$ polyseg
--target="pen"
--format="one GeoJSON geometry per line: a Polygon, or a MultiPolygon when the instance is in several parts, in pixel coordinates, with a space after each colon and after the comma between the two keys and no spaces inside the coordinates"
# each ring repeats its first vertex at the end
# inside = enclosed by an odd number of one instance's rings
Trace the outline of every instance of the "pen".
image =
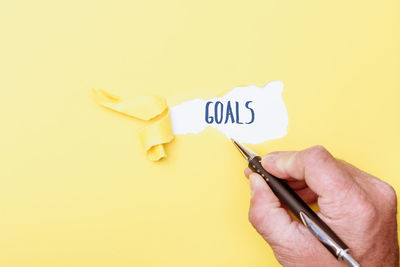
{"type": "Polygon", "coordinates": [[[286,205],[289,210],[306,226],[323,245],[339,260],[345,261],[350,267],[360,267],[359,263],[349,254],[349,248],[318,216],[287,184],[285,181],[274,176],[267,172],[261,165],[261,157],[250,149],[232,139],[231,139],[243,156],[248,161],[248,165],[251,170],[261,175],[274,193],[282,203],[286,205]]]}

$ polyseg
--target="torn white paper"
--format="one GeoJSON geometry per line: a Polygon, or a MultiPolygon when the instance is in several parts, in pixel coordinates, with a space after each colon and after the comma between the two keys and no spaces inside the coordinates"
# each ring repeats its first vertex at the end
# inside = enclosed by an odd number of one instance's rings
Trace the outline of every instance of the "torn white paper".
{"type": "Polygon", "coordinates": [[[216,128],[229,138],[232,138],[242,143],[257,144],[268,140],[280,138],[287,134],[288,114],[282,97],[283,85],[282,81],[273,81],[260,88],[256,86],[238,87],[233,89],[222,97],[205,100],[203,99],[196,99],[184,102],[178,105],[170,107],[170,112],[173,134],[186,134],[190,133],[197,134],[204,130],[208,126],[216,128]]]}

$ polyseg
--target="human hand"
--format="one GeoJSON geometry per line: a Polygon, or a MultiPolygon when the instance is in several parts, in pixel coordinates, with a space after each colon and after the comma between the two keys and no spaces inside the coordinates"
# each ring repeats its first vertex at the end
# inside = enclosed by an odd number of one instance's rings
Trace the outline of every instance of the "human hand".
{"type": "MultiPolygon", "coordinates": [[[[397,206],[396,193],[390,185],[370,175],[341,160],[336,159],[325,149],[321,146],[316,146],[302,151],[286,151],[270,153],[262,158],[262,165],[268,172],[277,177],[287,180],[288,184],[307,203],[318,202],[320,210],[317,214],[350,248],[352,256],[363,266],[399,266],[399,250],[397,236],[397,224],[396,220],[397,206]]],[[[346,266],[346,264],[337,260],[330,253],[305,226],[298,221],[293,220],[261,176],[247,168],[245,174],[250,180],[252,195],[249,213],[249,220],[261,236],[270,244],[278,261],[285,266],[346,266]]]]}

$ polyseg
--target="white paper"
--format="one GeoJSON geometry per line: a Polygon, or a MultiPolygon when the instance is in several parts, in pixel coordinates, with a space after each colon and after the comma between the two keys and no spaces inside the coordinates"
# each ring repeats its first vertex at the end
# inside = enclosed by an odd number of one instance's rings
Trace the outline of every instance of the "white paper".
{"type": "Polygon", "coordinates": [[[170,108],[170,112],[172,127],[174,134],[197,134],[204,130],[207,126],[216,128],[229,138],[232,138],[242,143],[257,144],[269,140],[283,137],[287,134],[288,114],[282,97],[283,85],[282,81],[273,81],[260,88],[256,86],[239,87],[235,88],[220,98],[214,98],[206,100],[202,99],[196,99],[184,102],[170,108]],[[208,112],[208,121],[214,120],[212,123],[207,123],[206,116],[206,109],[208,112]],[[216,123],[215,116],[220,124],[216,123]],[[238,107],[238,113],[236,113],[236,107],[238,107]],[[217,100],[221,103],[216,104],[217,100]],[[217,110],[214,109],[217,104],[217,110]],[[253,120],[253,123],[247,124],[253,120]],[[233,111],[232,115],[229,111],[233,111]],[[207,102],[209,102],[207,109],[207,102]]]}

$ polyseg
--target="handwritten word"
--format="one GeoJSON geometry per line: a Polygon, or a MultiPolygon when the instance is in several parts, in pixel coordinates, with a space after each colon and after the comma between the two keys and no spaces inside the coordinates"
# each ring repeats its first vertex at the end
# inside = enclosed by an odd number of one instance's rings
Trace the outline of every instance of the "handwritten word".
{"type": "MultiPolygon", "coordinates": [[[[229,101],[227,102],[225,108],[223,103],[219,101],[213,102],[208,100],[205,107],[205,121],[209,124],[214,122],[218,124],[224,123],[225,125],[229,121],[231,122],[229,123],[244,124],[240,121],[239,114],[239,102],[237,101],[234,102],[234,108],[232,108],[233,104],[229,101]],[[214,111],[210,116],[210,113],[212,110],[214,111]],[[210,107],[214,104],[214,108],[210,107]]],[[[245,104],[246,109],[251,113],[251,117],[250,121],[244,123],[249,124],[254,122],[255,117],[255,113],[253,109],[249,106],[252,101],[247,101],[245,104]]]]}

